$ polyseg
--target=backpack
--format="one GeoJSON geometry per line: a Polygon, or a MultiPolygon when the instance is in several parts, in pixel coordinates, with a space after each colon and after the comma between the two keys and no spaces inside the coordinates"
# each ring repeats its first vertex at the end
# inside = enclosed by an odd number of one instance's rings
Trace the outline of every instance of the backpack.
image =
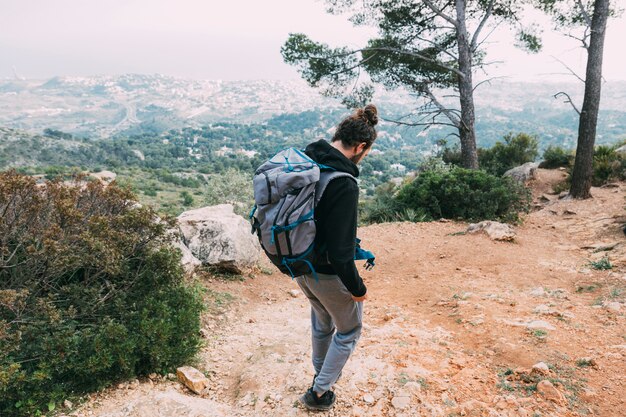
{"type": "MultiPolygon", "coordinates": [[[[333,168],[314,161],[301,151],[294,148],[290,148],[280,152],[259,167],[254,174],[253,183],[255,204],[249,216],[252,226],[252,233],[256,233],[266,255],[279,270],[293,278],[310,272],[318,279],[313,265],[323,252],[323,248],[315,248],[316,227],[314,218],[315,208],[319,202],[327,186],[332,179],[343,177],[355,178],[348,173],[337,171],[333,168]]],[[[371,269],[374,265],[374,255],[370,252],[360,249],[358,238],[355,259],[367,259],[366,269],[371,269]]]]}

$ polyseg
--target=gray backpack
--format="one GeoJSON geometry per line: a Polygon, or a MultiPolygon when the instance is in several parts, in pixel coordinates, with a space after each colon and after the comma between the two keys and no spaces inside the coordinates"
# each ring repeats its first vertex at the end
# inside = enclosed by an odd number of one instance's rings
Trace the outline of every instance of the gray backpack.
{"type": "Polygon", "coordinates": [[[321,248],[316,251],[315,244],[316,227],[314,217],[314,211],[330,180],[341,177],[349,177],[356,181],[354,177],[348,173],[336,171],[332,168],[315,162],[301,151],[294,148],[290,148],[280,152],[259,167],[255,173],[253,181],[255,205],[250,215],[252,226],[252,233],[257,233],[261,245],[270,260],[284,273],[294,277],[309,273],[316,275],[313,264],[321,248]]]}

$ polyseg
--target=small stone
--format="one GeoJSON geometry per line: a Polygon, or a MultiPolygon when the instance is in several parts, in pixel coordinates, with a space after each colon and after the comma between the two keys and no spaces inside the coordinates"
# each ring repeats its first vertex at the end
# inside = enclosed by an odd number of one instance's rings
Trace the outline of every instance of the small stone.
{"type": "Polygon", "coordinates": [[[210,381],[205,377],[203,373],[196,369],[192,367],[188,366],[177,368],[177,375],[179,380],[189,389],[197,394],[201,394],[209,385],[210,381]]]}
{"type": "Polygon", "coordinates": [[[289,295],[293,298],[297,298],[301,293],[301,291],[295,289],[291,289],[293,290],[288,291],[289,295]]]}
{"type": "Polygon", "coordinates": [[[394,396],[394,397],[391,402],[394,408],[399,410],[403,410],[409,407],[411,398],[407,396],[394,396]]]}
{"type": "Polygon", "coordinates": [[[541,380],[537,385],[537,390],[539,394],[548,400],[555,403],[561,405],[565,404],[565,399],[563,395],[550,381],[546,380],[541,380]]]}
{"type": "Polygon", "coordinates": [[[405,389],[412,394],[415,395],[419,394],[421,391],[422,386],[417,382],[413,381],[409,381],[404,385],[404,389],[405,389]]]}
{"type": "Polygon", "coordinates": [[[256,323],[256,320],[253,318],[249,318],[248,321],[248,323],[256,323]]]}
{"type": "Polygon", "coordinates": [[[353,406],[355,407],[352,407],[352,411],[351,415],[354,417],[360,417],[364,415],[365,415],[365,411],[357,406],[353,406]]]}
{"type": "Polygon", "coordinates": [[[158,378],[158,375],[155,373],[150,373],[148,377],[150,378],[148,379],[154,380],[158,378]]]}
{"type": "Polygon", "coordinates": [[[584,357],[579,359],[575,362],[578,364],[582,364],[584,366],[588,366],[596,368],[598,367],[597,361],[594,358],[590,357],[584,357]]]}
{"type": "Polygon", "coordinates": [[[536,297],[542,297],[546,295],[546,294],[545,290],[541,287],[536,287],[529,292],[530,295],[536,297]]]}
{"type": "Polygon", "coordinates": [[[534,308],[533,312],[536,314],[540,314],[549,315],[553,311],[549,306],[545,304],[541,304],[534,308]]]}
{"type": "Polygon", "coordinates": [[[551,330],[555,330],[556,328],[548,322],[540,320],[536,320],[530,322],[526,324],[526,327],[530,329],[536,329],[551,330]]]}
{"type": "Polygon", "coordinates": [[[593,389],[585,388],[579,393],[580,398],[584,401],[586,402],[590,402],[594,401],[597,397],[597,393],[593,389]]]}
{"type": "Polygon", "coordinates": [[[542,375],[548,375],[550,371],[548,366],[543,362],[539,362],[532,367],[531,373],[542,375]]]}
{"type": "Polygon", "coordinates": [[[73,408],[73,403],[70,401],[66,399],[65,401],[64,399],[63,405],[66,409],[70,409],[73,408]]]}
{"type": "Polygon", "coordinates": [[[602,305],[607,309],[615,311],[620,311],[622,307],[621,303],[617,302],[607,302],[602,305]]]}
{"type": "Polygon", "coordinates": [[[366,394],[363,396],[363,400],[366,404],[371,405],[372,405],[376,402],[375,401],[374,397],[370,394],[366,394]]]}

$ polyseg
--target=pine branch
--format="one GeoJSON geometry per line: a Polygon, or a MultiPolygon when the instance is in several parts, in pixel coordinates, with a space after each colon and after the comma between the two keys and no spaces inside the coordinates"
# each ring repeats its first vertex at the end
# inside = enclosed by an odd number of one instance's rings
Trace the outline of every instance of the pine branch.
{"type": "Polygon", "coordinates": [[[566,103],[570,103],[573,108],[577,113],[580,117],[581,112],[579,110],[573,102],[571,98],[567,93],[563,92],[559,92],[553,95],[553,96],[556,100],[560,95],[564,95],[567,99],[563,102],[566,103]]]}
{"type": "Polygon", "coordinates": [[[476,50],[478,42],[478,37],[484,26],[491,15],[495,1],[496,0],[491,0],[483,17],[472,37],[470,45],[472,52],[476,50]]]}

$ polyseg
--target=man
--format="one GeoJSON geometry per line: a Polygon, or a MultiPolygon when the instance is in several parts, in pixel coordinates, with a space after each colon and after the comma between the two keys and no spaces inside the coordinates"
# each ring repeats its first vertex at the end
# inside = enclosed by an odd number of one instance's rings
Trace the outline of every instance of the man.
{"type": "MultiPolygon", "coordinates": [[[[356,268],[354,261],[359,189],[356,181],[349,177],[339,177],[331,180],[315,210],[316,232],[315,247],[323,251],[314,263],[317,279],[308,274],[296,278],[298,284],[311,303],[312,342],[312,358],[315,374],[312,386],[300,399],[304,406],[311,410],[329,410],[335,402],[335,394],[331,389],[339,377],[361,334],[362,324],[363,302],[366,298],[367,289],[356,268]]],[[[359,173],[357,165],[369,152],[377,135],[374,127],[378,122],[376,106],[368,105],[345,119],[338,125],[331,142],[321,140],[310,144],[304,152],[316,162],[357,177],[359,173]]]]}

